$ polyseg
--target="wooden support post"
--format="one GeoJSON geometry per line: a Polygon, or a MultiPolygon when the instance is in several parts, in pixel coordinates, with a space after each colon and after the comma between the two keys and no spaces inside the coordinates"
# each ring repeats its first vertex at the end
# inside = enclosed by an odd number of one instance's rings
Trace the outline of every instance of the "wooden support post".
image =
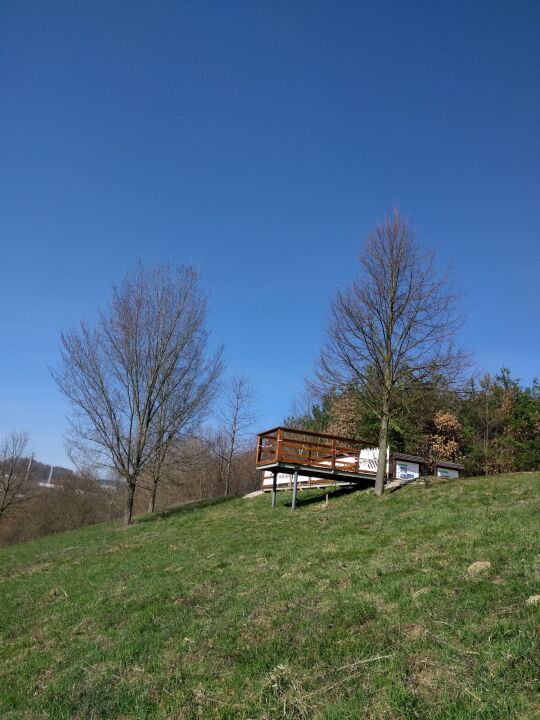
{"type": "Polygon", "coordinates": [[[296,509],[297,500],[298,480],[298,468],[295,468],[293,482],[293,488],[292,503],[291,507],[293,510],[296,509]]]}
{"type": "Polygon", "coordinates": [[[283,429],[279,428],[277,431],[276,447],[275,454],[275,461],[278,462],[281,460],[283,441],[283,429]]]}
{"type": "Polygon", "coordinates": [[[276,508],[277,483],[277,471],[273,471],[273,475],[272,494],[272,508],[276,508]]]}

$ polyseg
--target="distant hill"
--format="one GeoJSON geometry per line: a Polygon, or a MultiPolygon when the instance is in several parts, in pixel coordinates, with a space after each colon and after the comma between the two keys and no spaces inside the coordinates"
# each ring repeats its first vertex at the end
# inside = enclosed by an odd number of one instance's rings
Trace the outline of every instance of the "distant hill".
{"type": "MultiPolygon", "coordinates": [[[[31,477],[34,482],[39,483],[46,483],[49,477],[51,465],[43,463],[34,459],[32,463],[32,472],[31,477]]],[[[61,466],[54,466],[52,482],[57,481],[62,478],[74,478],[75,474],[72,470],[61,466]]],[[[26,465],[29,460],[25,460],[26,465]]]]}

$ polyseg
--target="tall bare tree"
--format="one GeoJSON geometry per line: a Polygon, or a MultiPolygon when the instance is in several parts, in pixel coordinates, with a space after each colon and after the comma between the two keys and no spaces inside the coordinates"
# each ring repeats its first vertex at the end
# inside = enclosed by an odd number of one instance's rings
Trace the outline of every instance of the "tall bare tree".
{"type": "Polygon", "coordinates": [[[199,287],[197,274],[192,268],[183,266],[173,271],[167,265],[148,270],[140,264],[133,274],[126,277],[121,285],[113,288],[112,299],[106,311],[101,313],[94,327],[85,322],[61,335],[61,362],[52,375],[72,406],[71,431],[68,439],[72,450],[117,473],[127,483],[125,524],[131,523],[135,490],[143,470],[156,460],[173,439],[189,432],[201,421],[215,395],[217,383],[222,370],[221,348],[212,355],[208,355],[207,298],[199,287]]]}
{"type": "Polygon", "coordinates": [[[219,414],[219,428],[213,438],[212,447],[220,462],[220,477],[224,480],[226,497],[230,494],[230,489],[234,458],[240,452],[245,451],[256,417],[253,407],[254,399],[254,389],[248,378],[241,374],[235,374],[231,379],[225,390],[223,401],[219,414]]]}
{"type": "Polygon", "coordinates": [[[29,487],[32,459],[27,457],[29,438],[28,433],[21,431],[12,431],[3,438],[0,444],[0,523],[9,511],[29,498],[29,487]]]}
{"type": "Polygon", "coordinates": [[[383,493],[389,421],[402,405],[413,402],[416,389],[421,382],[438,378],[448,386],[459,382],[468,356],[454,345],[455,334],[462,322],[462,317],[456,308],[456,296],[448,286],[448,273],[439,275],[435,269],[433,253],[420,251],[413,232],[396,208],[393,214],[386,218],[368,235],[360,255],[360,273],[346,292],[338,291],[332,305],[326,341],[320,356],[317,375],[324,386],[343,390],[352,386],[360,390],[363,402],[380,417],[379,458],[375,488],[377,494],[383,493]]]}

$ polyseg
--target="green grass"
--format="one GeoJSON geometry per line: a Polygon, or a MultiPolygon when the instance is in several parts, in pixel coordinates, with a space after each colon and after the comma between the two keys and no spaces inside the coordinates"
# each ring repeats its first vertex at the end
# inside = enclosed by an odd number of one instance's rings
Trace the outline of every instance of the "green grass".
{"type": "Polygon", "coordinates": [[[134,719],[151,718],[262,718],[389,719],[405,718],[510,720],[540,717],[540,605],[527,605],[527,597],[540,593],[540,474],[524,474],[490,479],[469,479],[425,487],[416,485],[377,500],[370,491],[333,496],[327,509],[310,492],[301,493],[299,509],[294,514],[284,503],[291,498],[280,494],[278,507],[272,512],[268,496],[200,506],[153,517],[126,529],[113,525],[95,526],[0,551],[0,717],[5,719],[72,718],[134,719]],[[490,570],[473,578],[467,575],[467,566],[478,560],[491,562],[490,570]]]}

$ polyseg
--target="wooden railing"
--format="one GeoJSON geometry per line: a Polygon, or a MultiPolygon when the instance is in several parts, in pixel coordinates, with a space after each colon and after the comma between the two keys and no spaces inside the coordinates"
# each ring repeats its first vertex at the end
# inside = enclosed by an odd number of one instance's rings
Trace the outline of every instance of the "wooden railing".
{"type": "Polygon", "coordinates": [[[376,473],[378,452],[372,443],[322,433],[312,432],[282,427],[277,427],[259,434],[257,440],[257,450],[256,461],[257,467],[266,467],[282,463],[314,468],[334,470],[339,472],[376,473]]]}

